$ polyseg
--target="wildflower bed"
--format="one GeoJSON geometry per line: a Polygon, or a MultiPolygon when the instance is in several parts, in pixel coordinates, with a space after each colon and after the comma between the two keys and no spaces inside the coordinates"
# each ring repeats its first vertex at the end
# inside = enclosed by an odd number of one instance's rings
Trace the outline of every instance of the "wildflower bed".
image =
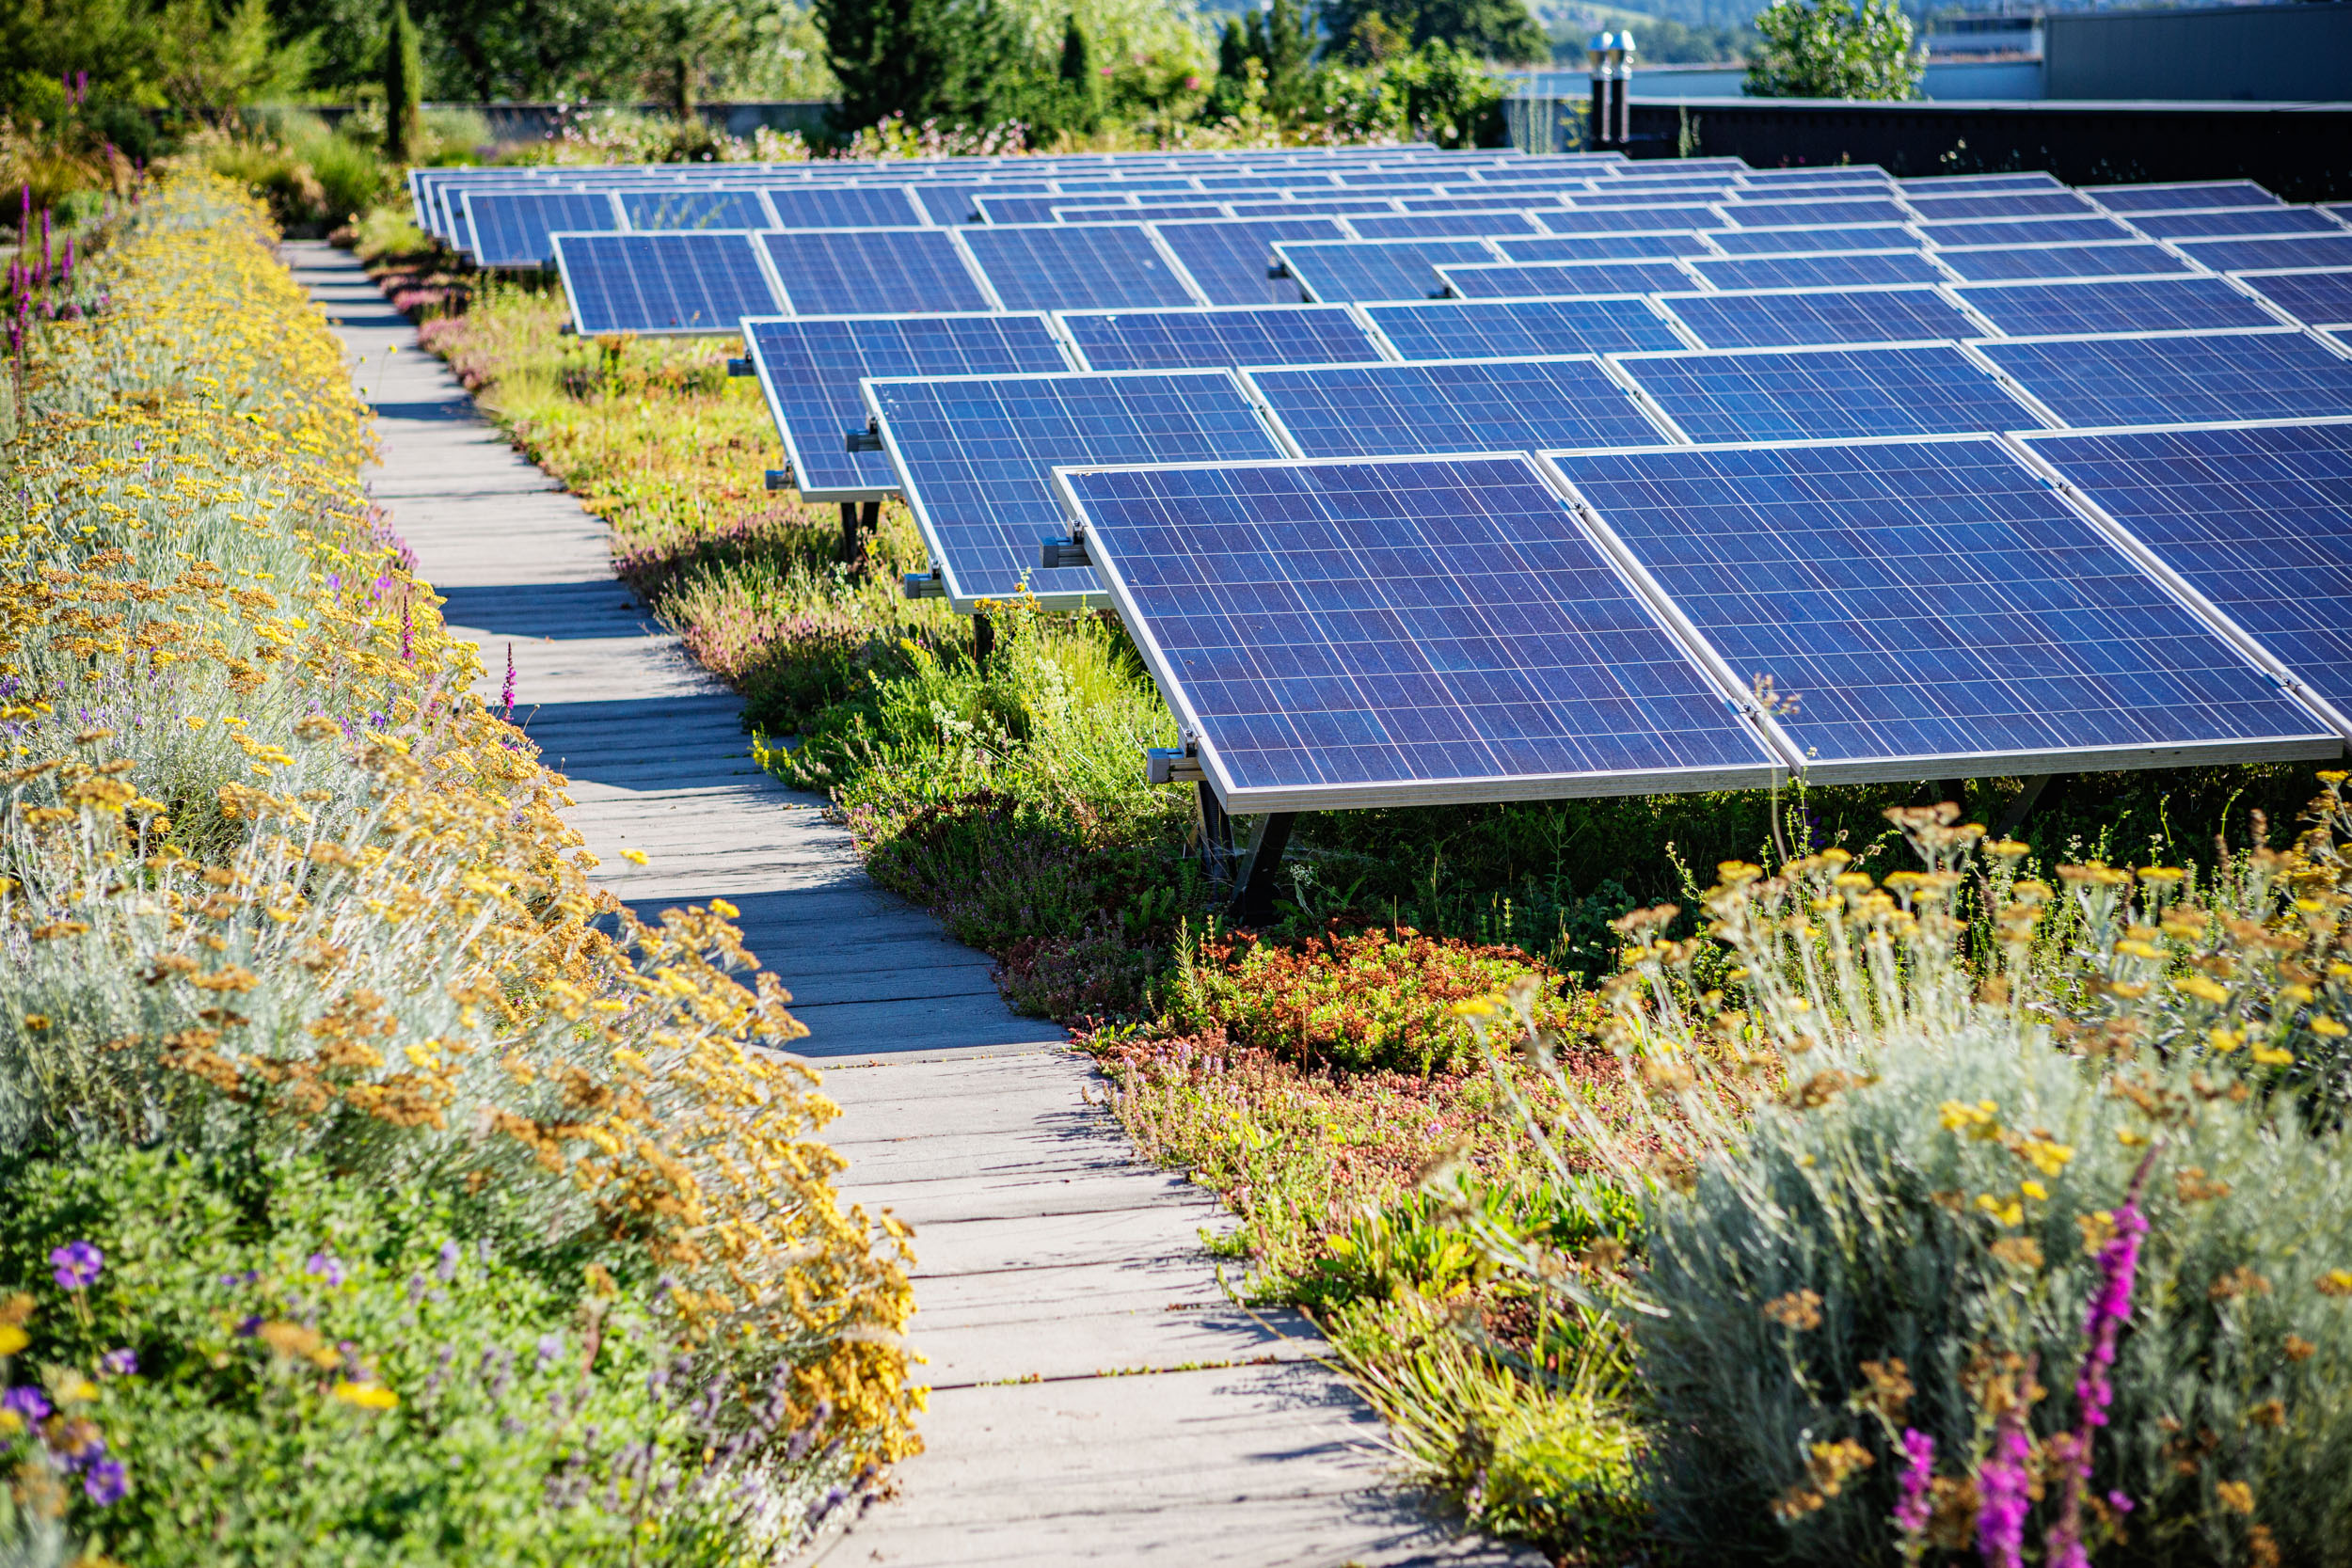
{"type": "Polygon", "coordinates": [[[189,174],[147,194],[87,261],[108,308],[36,332],[0,515],[1,941],[0,1205],[0,1554],[63,1563],[82,1548],[124,1561],[751,1562],[785,1558],[911,1449],[907,1259],[895,1232],[837,1203],[816,1079],[777,1050],[802,1033],[771,978],[756,981],[722,902],[642,925],[586,883],[587,860],[556,815],[564,783],[468,690],[480,670],[358,493],[366,434],[335,341],[276,261],[259,207],[220,182],[189,174]]]}

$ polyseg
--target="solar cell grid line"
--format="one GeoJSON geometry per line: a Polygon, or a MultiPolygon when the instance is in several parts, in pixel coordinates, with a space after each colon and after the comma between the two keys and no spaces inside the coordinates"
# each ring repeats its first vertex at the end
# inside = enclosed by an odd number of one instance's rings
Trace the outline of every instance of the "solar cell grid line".
{"type": "Polygon", "coordinates": [[[773,315],[782,304],[751,232],[682,230],[647,233],[558,233],[552,237],[557,268],[571,309],[574,330],[582,337],[622,332],[652,337],[732,335],[743,317],[773,315]]]}
{"type": "Polygon", "coordinates": [[[2089,217],[1921,222],[1915,226],[1917,233],[1934,249],[1949,246],[2024,245],[2105,241],[2141,241],[2147,238],[2117,218],[2100,215],[2089,217]]]}
{"type": "Polygon", "coordinates": [[[2095,215],[2098,210],[2092,202],[2074,191],[1994,192],[1943,196],[1905,192],[1902,200],[1924,221],[1994,220],[2095,215]]]}
{"type": "Polygon", "coordinates": [[[747,347],[802,499],[818,503],[877,499],[897,494],[897,477],[883,453],[846,451],[845,432],[865,427],[869,418],[858,387],[862,377],[1056,372],[1070,368],[1062,343],[1041,313],[987,313],[913,317],[859,315],[754,319],[744,322],[747,347]]]}
{"type": "Polygon", "coordinates": [[[1727,667],[1800,697],[1799,707],[1773,720],[1819,784],[2175,766],[2326,755],[2342,742],[1994,436],[1971,435],[1782,445],[1660,449],[1547,454],[1591,512],[1588,522],[1640,569],[1727,667]]]}
{"type": "Polygon", "coordinates": [[[2151,278],[2084,278],[1959,285],[1952,293],[2008,337],[2065,336],[2096,333],[2195,330],[2282,325],[2282,318],[2265,304],[2217,276],[2151,278]]]}
{"type": "Polygon", "coordinates": [[[1226,369],[864,380],[863,392],[951,607],[959,614],[974,611],[981,598],[1013,598],[1025,582],[1045,609],[1077,609],[1101,605],[1100,584],[1085,567],[1039,567],[1039,540],[1067,531],[1049,480],[1055,465],[1201,462],[1245,463],[1287,455],[1232,372],[1226,369]]]}
{"type": "Polygon", "coordinates": [[[1487,210],[1457,213],[1430,213],[1394,215],[1351,214],[1340,220],[1355,238],[1365,240],[1464,238],[1518,233],[1535,234],[1545,231],[1534,214],[1522,210],[1487,210]]]}
{"type": "Polygon", "coordinates": [[[1120,468],[1062,467],[1055,478],[1065,509],[1223,805],[1235,814],[1743,788],[1772,783],[1778,759],[1730,706],[1722,689],[1602,555],[1533,461],[1518,454],[1417,455],[1406,459],[1120,468]]]}
{"type": "Polygon", "coordinates": [[[1947,193],[1974,193],[2065,190],[2070,188],[2046,172],[2023,172],[2007,174],[1925,176],[1899,179],[1894,182],[1899,190],[1905,194],[1934,195],[1947,193]]]}
{"type": "Polygon", "coordinates": [[[998,191],[987,183],[973,182],[927,183],[915,186],[915,198],[935,223],[951,226],[981,221],[974,201],[977,196],[993,192],[1004,196],[1049,194],[1043,182],[1036,182],[1025,186],[1009,186],[998,191]]]}
{"type": "Polygon", "coordinates": [[[2018,445],[2065,483],[2095,514],[2205,602],[2229,629],[2318,704],[2339,734],[2352,736],[2352,423],[2299,422],[2175,429],[2037,434],[2018,445]]]}
{"type": "Polygon", "coordinates": [[[1914,217],[1905,205],[1890,198],[1863,199],[1765,200],[1745,199],[1722,203],[1720,211],[1730,225],[1741,228],[1777,228],[1860,224],[1903,224],[1914,217]]]}
{"type": "Polygon", "coordinates": [[[1638,398],[1594,356],[1499,359],[1489,358],[1337,366],[1244,367],[1242,374],[1295,453],[1310,458],[1536,450],[1556,446],[1647,445],[1668,434],[1645,413],[1638,398]]]}
{"type": "Polygon", "coordinates": [[[1659,261],[1715,254],[1707,238],[1691,231],[1590,235],[1490,236],[1487,242],[1507,260],[1519,262],[1638,261],[1659,261]]]}
{"type": "Polygon", "coordinates": [[[2153,241],[2117,242],[2105,241],[2041,246],[1946,247],[1931,252],[1938,261],[1967,283],[2070,277],[2185,276],[2202,271],[2166,245],[2153,241]]]}
{"type": "MultiPolygon", "coordinates": [[[[536,182],[527,185],[510,182],[478,182],[446,188],[436,194],[442,210],[438,231],[455,249],[472,255],[474,239],[465,204],[469,199],[487,203],[492,198],[532,198],[560,194],[610,198],[605,193],[588,190],[584,186],[536,182]]],[[[609,227],[619,227],[617,208],[612,208],[609,227]]]]}
{"type": "Polygon", "coordinates": [[[2352,233],[2335,235],[2312,234],[2279,238],[2216,240],[2185,240],[2173,242],[2175,248],[2194,261],[2217,272],[2231,273],[2254,270],[2352,266],[2352,233]]]}
{"type": "Polygon", "coordinates": [[[1114,218],[1121,222],[1147,223],[1193,219],[1219,219],[1231,216],[1230,209],[1220,204],[1206,202],[1196,202],[1179,205],[1140,205],[1131,208],[1083,208],[1055,207],[1052,221],[1061,223],[1114,218]]]}
{"type": "Polygon", "coordinates": [[[2273,207],[2244,207],[2201,211],[2132,214],[2128,220],[2134,228],[2153,238],[2175,241],[2236,237],[2262,238],[2297,234],[2344,235],[2346,230],[2327,214],[2312,206],[2277,206],[2273,207]]]}
{"type": "Polygon", "coordinates": [[[1056,317],[1064,336],[1077,350],[1080,369],[1102,371],[1234,367],[1254,364],[1337,364],[1382,361],[1387,355],[1346,306],[1291,305],[1200,308],[1150,312],[1064,312],[1056,317]]]}
{"type": "Polygon", "coordinates": [[[1148,309],[1207,303],[1145,225],[1089,224],[1014,226],[976,225],[960,230],[959,235],[1005,308],[1017,309],[1148,309]]]}
{"type": "Polygon", "coordinates": [[[639,232],[740,230],[771,228],[775,220],[756,190],[732,191],[699,189],[666,191],[644,190],[623,193],[617,197],[628,230],[639,232]]]}
{"type": "Polygon", "coordinates": [[[1790,347],[1818,343],[1859,343],[1955,339],[1975,336],[1983,328],[1932,284],[1659,295],[1659,302],[1705,348],[1790,347]]]}
{"type": "Polygon", "coordinates": [[[1095,203],[1100,217],[1133,207],[1133,198],[1123,197],[1079,198],[1048,193],[1044,194],[1000,197],[984,194],[974,196],[973,206],[981,223],[989,225],[1034,225],[1062,221],[1056,217],[1057,209],[1095,203]]]}
{"type": "Polygon", "coordinates": [[[1848,287],[1855,285],[1945,282],[1954,277],[1922,250],[1915,249],[1819,253],[1789,253],[1725,259],[1694,259],[1688,265],[1709,287],[1725,290],[1801,287],[1848,287]]]}
{"type": "Polygon", "coordinates": [[[1228,210],[1234,218],[1301,216],[1333,216],[1355,213],[1394,214],[1398,209],[1394,201],[1384,198],[1315,198],[1295,200],[1226,203],[1228,210]]]}
{"type": "Polygon", "coordinates": [[[1384,241],[1280,242],[1273,249],[1283,266],[1313,301],[1327,303],[1417,300],[1437,296],[1442,287],[1434,267],[1446,262],[1499,260],[1498,252],[1479,240],[1465,239],[1384,241]]]}
{"type": "Polygon", "coordinates": [[[1916,230],[1905,225],[1880,224],[1761,229],[1725,229],[1708,231],[1707,239],[1716,251],[1735,256],[1917,249],[1922,245],[1916,230]]]}
{"type": "Polygon", "coordinates": [[[1593,207],[1539,212],[1538,220],[1550,233],[1565,235],[1602,235],[1611,233],[1708,230],[1729,227],[1715,207],[1695,203],[1660,206],[1593,207]]]}
{"type": "Polygon", "coordinates": [[[1001,305],[968,260],[954,232],[944,227],[765,231],[758,238],[790,309],[796,314],[928,313],[990,310],[1001,305]]]}
{"type": "Polygon", "coordinates": [[[2267,327],[2181,334],[2150,334],[2026,340],[1979,339],[1969,345],[2010,375],[2072,429],[2352,415],[2352,361],[2299,328],[2267,327]]]}
{"type": "Polygon", "coordinates": [[[1269,218],[1175,222],[1152,227],[1162,242],[1212,305],[1296,304],[1306,302],[1307,294],[1295,278],[1269,276],[1278,261],[1272,246],[1285,240],[1339,240],[1344,237],[1338,224],[1325,216],[1304,215],[1269,218]]]}
{"type": "Polygon", "coordinates": [[[1579,212],[1612,211],[1629,208],[1707,205],[1731,198],[1736,193],[1732,186],[1707,186],[1703,187],[1668,187],[1626,191],[1610,188],[1587,196],[1568,198],[1561,204],[1579,212]]]}
{"type": "Polygon", "coordinates": [[[475,264],[485,269],[542,268],[554,258],[550,236],[554,231],[616,231],[620,227],[619,215],[609,195],[570,192],[550,192],[511,195],[469,192],[464,195],[462,212],[475,264]]]}
{"type": "Polygon", "coordinates": [[[2296,320],[2313,327],[2352,326],[2352,268],[2236,273],[2232,275],[2242,285],[2251,289],[2296,320]]]}
{"type": "Polygon", "coordinates": [[[1614,356],[1611,361],[1647,395],[1683,438],[1695,442],[1774,442],[1804,439],[1988,432],[2042,427],[2042,414],[1953,342],[1774,350],[1731,350],[1614,356]]]}
{"type": "Polygon", "coordinates": [[[2282,199],[2252,181],[2234,180],[2091,186],[2083,193],[2108,210],[2121,214],[2161,213],[2235,207],[2263,207],[2281,204],[2282,199]]]}
{"type": "Polygon", "coordinates": [[[1442,265],[1435,269],[1448,294],[1468,299],[1569,297],[1629,293],[1645,293],[1711,286],[1672,260],[1561,262],[1489,262],[1442,265]]]}
{"type": "Polygon", "coordinates": [[[1695,345],[1659,310],[1650,296],[1634,294],[1574,299],[1444,301],[1422,304],[1374,304],[1358,307],[1368,324],[1399,359],[1499,358],[1683,349],[1695,345]]]}
{"type": "Polygon", "coordinates": [[[934,223],[934,219],[907,184],[834,187],[805,185],[761,187],[780,227],[787,229],[847,228],[896,228],[934,223]]]}

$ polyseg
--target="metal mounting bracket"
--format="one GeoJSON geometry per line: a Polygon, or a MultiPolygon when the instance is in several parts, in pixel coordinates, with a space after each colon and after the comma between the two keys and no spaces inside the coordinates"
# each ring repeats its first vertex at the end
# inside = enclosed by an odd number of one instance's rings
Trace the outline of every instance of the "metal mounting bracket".
{"type": "Polygon", "coordinates": [[[1083,535],[1066,538],[1046,537],[1041,539],[1039,563],[1041,568],[1089,567],[1092,565],[1083,535]]]}
{"type": "Polygon", "coordinates": [[[947,596],[939,569],[935,566],[929,571],[904,574],[901,582],[903,595],[911,600],[947,596]]]}
{"type": "Polygon", "coordinates": [[[727,374],[731,378],[752,377],[756,373],[753,360],[748,357],[731,357],[726,360],[727,374]]]}
{"type": "Polygon", "coordinates": [[[794,488],[795,477],[792,467],[787,464],[785,467],[769,469],[764,471],[764,483],[766,490],[773,492],[794,488]]]}

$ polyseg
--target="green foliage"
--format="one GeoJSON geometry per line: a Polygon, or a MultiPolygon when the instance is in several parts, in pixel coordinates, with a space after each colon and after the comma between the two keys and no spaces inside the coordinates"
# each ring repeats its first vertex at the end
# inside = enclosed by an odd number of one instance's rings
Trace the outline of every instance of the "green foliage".
{"type": "Polygon", "coordinates": [[[418,31],[408,12],[406,0],[393,0],[384,50],[383,78],[387,118],[384,144],[386,156],[397,166],[413,162],[421,147],[422,59],[418,31]]]}
{"type": "Polygon", "coordinates": [[[845,135],[897,116],[912,121],[935,119],[950,125],[990,125],[1022,118],[1019,111],[1031,101],[1039,71],[1010,14],[995,0],[815,0],[815,17],[825,38],[829,65],[841,89],[833,115],[836,129],[845,135]]]}
{"type": "Polygon", "coordinates": [[[1057,72],[1062,100],[1060,106],[1063,123],[1070,129],[1089,135],[1100,126],[1102,116],[1102,87],[1087,37],[1074,13],[1066,18],[1057,72]]]}
{"type": "Polygon", "coordinates": [[[1517,64],[1545,59],[1550,52],[1542,30],[1521,0],[1332,0],[1320,8],[1319,21],[1357,63],[1369,63],[1434,44],[1443,44],[1479,60],[1517,64]]]}
{"type": "Polygon", "coordinates": [[[1895,0],[1775,0],[1755,18],[1761,42],[1751,55],[1744,90],[1751,96],[1904,101],[1916,96],[1924,69],[1925,52],[1914,49],[1914,27],[1895,0]]]}

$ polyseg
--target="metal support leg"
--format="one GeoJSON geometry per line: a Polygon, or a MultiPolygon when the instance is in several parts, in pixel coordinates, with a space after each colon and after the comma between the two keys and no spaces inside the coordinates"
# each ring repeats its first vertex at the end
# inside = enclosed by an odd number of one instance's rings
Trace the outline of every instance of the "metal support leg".
{"type": "Polygon", "coordinates": [[[995,643],[994,628],[991,618],[986,613],[973,614],[975,661],[984,666],[993,654],[995,643]]]}
{"type": "Polygon", "coordinates": [[[1280,862],[1295,823],[1294,813],[1274,813],[1257,819],[1229,909],[1230,917],[1239,926],[1252,927],[1265,925],[1273,918],[1276,883],[1280,862]]]}
{"type": "Polygon", "coordinates": [[[840,540],[839,556],[842,562],[855,570],[862,562],[861,542],[858,528],[858,507],[856,503],[845,501],[839,504],[841,536],[840,540]]]}
{"type": "Polygon", "coordinates": [[[1227,885],[1232,879],[1233,853],[1233,820],[1224,810],[1212,786],[1203,779],[1195,784],[1195,808],[1203,867],[1214,885],[1227,885]]]}
{"type": "Polygon", "coordinates": [[[2069,775],[2056,774],[2032,777],[2026,780],[2024,790],[2008,808],[1994,831],[1996,838],[2010,838],[2036,807],[2055,805],[2063,796],[2069,775]]]}

